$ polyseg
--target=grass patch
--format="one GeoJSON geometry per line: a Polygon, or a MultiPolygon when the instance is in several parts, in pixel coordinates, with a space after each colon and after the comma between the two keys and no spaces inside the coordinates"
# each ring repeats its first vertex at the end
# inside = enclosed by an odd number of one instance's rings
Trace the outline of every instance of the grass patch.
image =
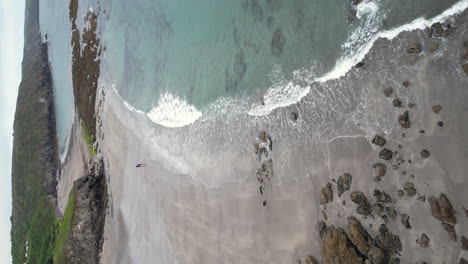
{"type": "Polygon", "coordinates": [[[75,193],[73,188],[70,193],[66,209],[63,217],[61,221],[58,221],[57,225],[58,227],[54,250],[53,251],[53,256],[54,264],[66,264],[66,259],[64,253],[64,245],[69,235],[71,228],[74,209],[75,199],[75,193]]]}
{"type": "Polygon", "coordinates": [[[84,123],[82,121],[82,127],[86,142],[88,145],[89,151],[92,157],[95,157],[97,154],[97,152],[94,145],[94,141],[93,138],[89,132],[89,131],[84,123]]]}

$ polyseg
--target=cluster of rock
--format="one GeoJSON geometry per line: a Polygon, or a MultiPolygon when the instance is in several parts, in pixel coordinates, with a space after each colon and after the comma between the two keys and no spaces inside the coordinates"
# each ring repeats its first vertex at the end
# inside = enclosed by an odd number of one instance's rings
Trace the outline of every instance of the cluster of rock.
{"type": "Polygon", "coordinates": [[[259,184],[259,191],[263,199],[262,205],[267,206],[266,195],[266,190],[271,190],[272,188],[271,180],[273,176],[273,162],[271,158],[271,152],[273,148],[273,142],[270,136],[264,131],[261,131],[258,136],[257,141],[254,145],[255,150],[255,154],[259,163],[260,163],[260,167],[256,169],[256,174],[257,180],[259,184]]]}
{"type": "Polygon", "coordinates": [[[402,251],[402,245],[398,236],[394,235],[390,232],[384,223],[379,228],[378,234],[375,238],[369,234],[356,217],[352,216],[348,218],[347,232],[342,228],[338,228],[333,226],[328,226],[323,222],[319,222],[318,227],[321,239],[321,246],[322,264],[338,264],[353,263],[360,264],[369,263],[378,264],[389,263],[393,264],[400,263],[400,261],[396,254],[402,251]]]}

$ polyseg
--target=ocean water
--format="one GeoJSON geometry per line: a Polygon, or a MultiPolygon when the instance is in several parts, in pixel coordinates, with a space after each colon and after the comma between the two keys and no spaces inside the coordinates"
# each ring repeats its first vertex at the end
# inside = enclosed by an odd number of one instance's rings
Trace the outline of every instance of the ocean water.
{"type": "Polygon", "coordinates": [[[264,115],[279,107],[289,105],[298,101],[309,92],[311,83],[335,78],[342,75],[363,58],[366,50],[380,32],[397,28],[418,18],[432,18],[458,1],[453,0],[443,1],[397,1],[381,0],[365,1],[356,7],[349,1],[262,0],[224,1],[203,0],[194,2],[161,0],[155,1],[146,0],[128,1],[119,0],[104,3],[105,16],[101,17],[104,29],[102,37],[106,47],[103,66],[108,72],[115,88],[131,108],[144,112],[154,122],[165,127],[179,127],[193,123],[197,119],[212,115],[207,110],[222,107],[219,103],[240,99],[243,109],[239,109],[239,102],[232,111],[241,111],[256,115],[264,115]]]}
{"type": "Polygon", "coordinates": [[[57,132],[62,162],[66,156],[70,139],[70,135],[74,119],[74,104],[71,65],[71,25],[69,21],[68,11],[69,1],[44,0],[40,0],[40,23],[43,41],[49,43],[49,60],[53,77],[53,83],[55,94],[56,118],[57,132]]]}

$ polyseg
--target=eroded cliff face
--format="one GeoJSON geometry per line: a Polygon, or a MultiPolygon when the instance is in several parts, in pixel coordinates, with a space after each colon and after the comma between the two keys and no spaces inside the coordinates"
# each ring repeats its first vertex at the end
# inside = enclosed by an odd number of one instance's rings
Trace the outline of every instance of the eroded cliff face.
{"type": "Polygon", "coordinates": [[[101,161],[93,165],[88,175],[78,180],[74,183],[75,201],[70,235],[64,246],[64,252],[68,263],[75,264],[99,263],[99,255],[104,241],[103,236],[107,205],[108,201],[107,188],[103,163],[101,161]]]}

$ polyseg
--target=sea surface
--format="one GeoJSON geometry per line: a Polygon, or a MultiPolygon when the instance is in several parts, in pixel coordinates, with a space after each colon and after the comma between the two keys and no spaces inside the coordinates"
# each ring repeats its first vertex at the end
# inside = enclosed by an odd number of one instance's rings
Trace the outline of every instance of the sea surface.
{"type": "MultiPolygon", "coordinates": [[[[130,109],[144,113],[156,124],[167,127],[181,127],[191,124],[199,119],[224,118],[218,114],[224,111],[254,115],[264,115],[279,107],[283,107],[297,102],[309,92],[311,83],[340,77],[361,60],[378,35],[398,28],[419,18],[432,18],[458,2],[454,0],[440,1],[433,0],[399,1],[381,0],[366,1],[355,7],[348,1],[263,0],[223,1],[204,0],[198,1],[141,0],[131,1],[101,1],[100,32],[106,50],[103,57],[103,67],[114,87],[130,109]]],[[[46,0],[40,2],[41,26],[44,41],[48,41],[50,61],[53,73],[57,112],[57,128],[62,158],[67,152],[74,112],[71,66],[70,22],[68,15],[69,1],[46,0]]],[[[98,8],[97,1],[80,1],[80,8],[98,8]]]]}
{"type": "Polygon", "coordinates": [[[57,132],[59,143],[61,157],[62,161],[65,159],[69,144],[71,131],[74,120],[74,104],[71,65],[72,60],[71,41],[71,25],[69,19],[69,1],[45,0],[41,0],[39,5],[40,11],[40,25],[42,33],[42,37],[43,41],[48,43],[49,47],[49,57],[53,78],[53,84],[55,93],[57,132]]]}

